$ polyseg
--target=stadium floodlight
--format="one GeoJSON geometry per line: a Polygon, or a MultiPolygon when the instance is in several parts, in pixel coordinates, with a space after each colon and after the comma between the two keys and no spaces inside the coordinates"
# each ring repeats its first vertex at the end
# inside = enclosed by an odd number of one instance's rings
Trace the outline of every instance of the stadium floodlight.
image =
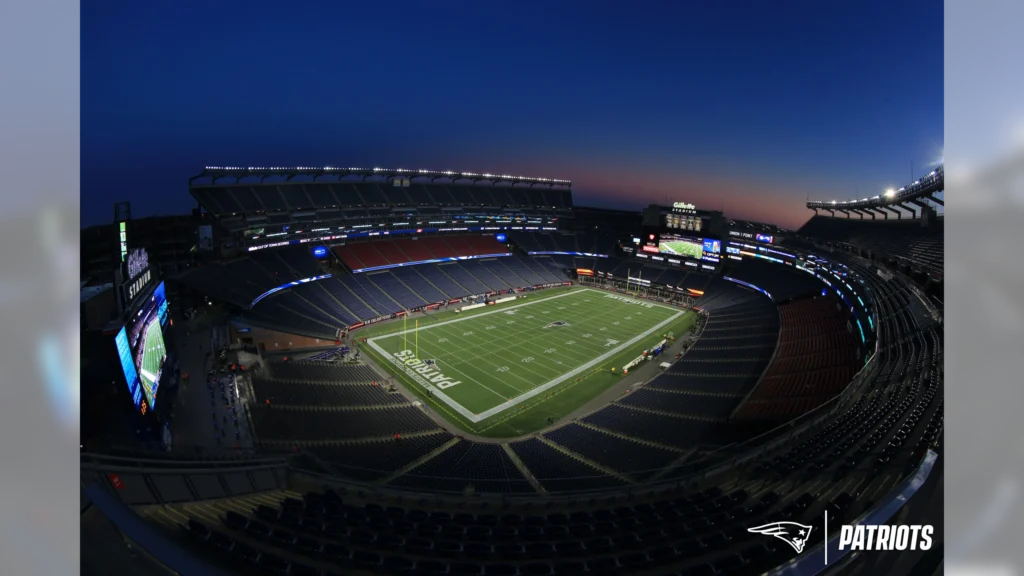
{"type": "Polygon", "coordinates": [[[894,196],[896,192],[894,189],[890,188],[886,190],[885,195],[886,197],[890,198],[894,196]]]}
{"type": "Polygon", "coordinates": [[[834,206],[837,202],[833,200],[832,203],[834,206]]]}

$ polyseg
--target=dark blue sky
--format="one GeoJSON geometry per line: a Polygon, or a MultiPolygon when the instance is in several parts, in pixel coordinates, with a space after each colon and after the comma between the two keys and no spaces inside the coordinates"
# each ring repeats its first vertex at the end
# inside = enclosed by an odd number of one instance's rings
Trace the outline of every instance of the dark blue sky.
{"type": "Polygon", "coordinates": [[[803,200],[864,197],[905,183],[943,155],[943,7],[941,1],[621,1],[342,2],[85,0],[82,5],[82,224],[109,222],[115,201],[131,200],[134,216],[187,211],[193,205],[186,182],[206,164],[343,165],[465,170],[572,179],[576,204],[639,208],[653,201],[687,201],[731,215],[796,226],[809,217],[803,200]]]}

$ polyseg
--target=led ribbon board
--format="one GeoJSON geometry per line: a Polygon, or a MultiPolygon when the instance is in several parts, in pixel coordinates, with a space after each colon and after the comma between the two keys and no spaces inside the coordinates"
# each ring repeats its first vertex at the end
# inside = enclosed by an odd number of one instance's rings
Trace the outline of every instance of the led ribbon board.
{"type": "Polygon", "coordinates": [[[250,309],[254,307],[258,302],[267,297],[282,290],[294,287],[306,283],[321,280],[332,277],[332,273],[323,275],[312,277],[290,282],[272,289],[262,294],[255,299],[250,306],[250,309]]]}
{"type": "Polygon", "coordinates": [[[599,258],[609,258],[609,255],[579,252],[557,251],[529,251],[528,255],[564,255],[599,258]]]}
{"type": "Polygon", "coordinates": [[[352,270],[353,273],[361,273],[382,270],[426,264],[437,263],[461,261],[476,259],[490,258],[507,256],[511,256],[511,253],[499,253],[501,254],[478,255],[449,257],[402,263],[385,265],[352,270]]]}

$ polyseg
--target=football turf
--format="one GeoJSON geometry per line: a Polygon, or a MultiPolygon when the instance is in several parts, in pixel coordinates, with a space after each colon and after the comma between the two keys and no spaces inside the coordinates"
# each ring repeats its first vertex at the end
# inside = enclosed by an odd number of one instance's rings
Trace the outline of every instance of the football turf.
{"type": "Polygon", "coordinates": [[[458,426],[476,434],[497,437],[517,436],[545,426],[549,417],[559,419],[622,379],[621,366],[661,341],[665,333],[687,331],[693,320],[691,312],[620,294],[578,287],[524,293],[527,297],[461,314],[444,313],[421,319],[418,331],[415,319],[390,325],[387,329],[368,333],[366,351],[414,392],[458,426]]]}

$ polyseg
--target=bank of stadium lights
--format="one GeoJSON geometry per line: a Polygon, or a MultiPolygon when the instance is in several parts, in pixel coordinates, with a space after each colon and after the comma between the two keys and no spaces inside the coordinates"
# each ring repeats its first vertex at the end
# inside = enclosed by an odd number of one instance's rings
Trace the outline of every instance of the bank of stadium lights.
{"type": "Polygon", "coordinates": [[[896,195],[896,190],[890,188],[886,190],[885,195],[887,198],[891,198],[896,195]]]}
{"type": "Polygon", "coordinates": [[[451,171],[442,171],[422,169],[390,169],[377,167],[370,169],[352,167],[344,168],[327,166],[323,167],[251,167],[229,166],[206,166],[205,170],[250,171],[312,171],[316,170],[329,171],[372,172],[416,173],[424,175],[457,176],[469,178],[477,177],[482,178],[499,178],[509,180],[527,180],[541,182],[561,183],[570,184],[571,180],[494,174],[486,173],[475,173],[451,171]]]}

